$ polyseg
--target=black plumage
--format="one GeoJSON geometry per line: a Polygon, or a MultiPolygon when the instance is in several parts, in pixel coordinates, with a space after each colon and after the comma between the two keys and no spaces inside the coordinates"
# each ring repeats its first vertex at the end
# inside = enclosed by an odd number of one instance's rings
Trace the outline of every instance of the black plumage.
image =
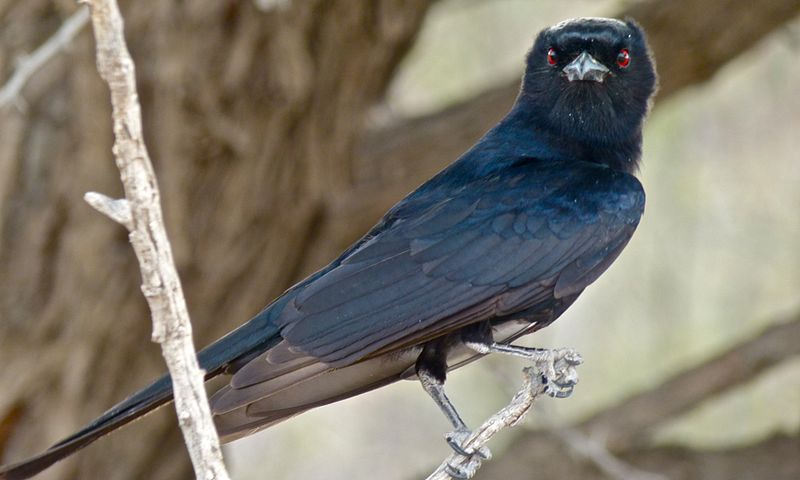
{"type": "MultiPolygon", "coordinates": [[[[446,372],[504,344],[553,322],[611,264],[631,238],[644,209],[644,192],[634,174],[641,154],[642,126],[657,79],[643,33],[634,23],[608,19],[576,19],[542,31],[529,54],[520,94],[510,113],[461,158],[394,206],[372,230],[325,268],[294,286],[243,326],[203,350],[198,356],[209,377],[231,373],[230,383],[212,396],[211,403],[222,440],[236,439],[307,410],[416,375],[457,428],[465,428],[441,389],[446,372]]],[[[87,427],[38,456],[0,470],[0,479],[27,478],[112,430],[172,399],[170,380],[166,376],[105,413],[87,427]]]]}

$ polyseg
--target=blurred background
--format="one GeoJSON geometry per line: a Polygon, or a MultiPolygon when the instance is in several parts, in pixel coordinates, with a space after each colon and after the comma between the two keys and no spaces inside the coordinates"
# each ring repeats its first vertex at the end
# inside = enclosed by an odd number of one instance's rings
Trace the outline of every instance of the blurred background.
{"type": "MultiPolygon", "coordinates": [[[[800,1],[686,0],[599,1],[447,0],[278,0],[122,3],[127,38],[136,64],[147,144],[157,168],[167,222],[200,346],[242,323],[287,287],[324,264],[368,229],[395,201],[457,157],[504,114],[514,100],[525,54],[539,29],[574,16],[632,16],[648,30],[661,77],[661,89],[646,127],[642,180],[648,195],[646,215],[625,253],[559,321],[524,342],[539,347],[576,347],[585,357],[578,388],[570,399],[541,401],[523,426],[506,432],[490,445],[495,455],[476,478],[677,479],[800,479],[800,82],[800,1]]],[[[160,373],[164,363],[149,337],[149,313],[138,288],[139,270],[123,229],[94,212],[81,198],[88,189],[119,197],[121,189],[113,162],[108,92],[95,71],[92,33],[85,27],[10,95],[4,95],[18,66],[78,10],[72,1],[0,0],[0,363],[0,460],[5,463],[45,449],[160,373]]],[[[423,479],[450,451],[443,439],[448,423],[416,382],[403,383],[317,410],[226,447],[226,460],[235,479],[423,479]]],[[[164,409],[45,472],[40,478],[177,479],[193,475],[171,409],[164,409]]],[[[476,425],[507,403],[520,384],[522,363],[510,358],[488,358],[451,374],[447,389],[469,425],[476,425]]]]}

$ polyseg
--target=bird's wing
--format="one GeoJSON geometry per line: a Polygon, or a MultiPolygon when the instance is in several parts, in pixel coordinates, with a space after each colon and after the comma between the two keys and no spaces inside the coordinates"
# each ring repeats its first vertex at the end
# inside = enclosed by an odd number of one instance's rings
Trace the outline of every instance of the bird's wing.
{"type": "Polygon", "coordinates": [[[568,167],[528,165],[468,183],[438,199],[422,195],[390,213],[385,228],[348,253],[337,266],[300,289],[275,320],[290,348],[335,367],[346,366],[376,353],[407,346],[477,321],[518,311],[550,298],[556,298],[581,291],[607,268],[631,236],[643,211],[644,195],[640,183],[631,175],[588,164],[575,164],[568,167]]]}

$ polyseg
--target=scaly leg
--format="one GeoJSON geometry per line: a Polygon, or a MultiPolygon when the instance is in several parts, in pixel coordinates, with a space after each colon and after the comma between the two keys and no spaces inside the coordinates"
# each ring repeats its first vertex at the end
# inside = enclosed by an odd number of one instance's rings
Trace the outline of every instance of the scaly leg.
{"type": "Polygon", "coordinates": [[[577,374],[574,367],[580,365],[583,361],[580,355],[572,349],[547,349],[526,347],[499,343],[495,342],[492,337],[491,328],[486,324],[463,332],[462,338],[465,345],[480,354],[499,353],[521,357],[531,361],[542,376],[542,382],[547,386],[546,393],[550,396],[556,398],[565,398],[571,395],[578,380],[577,374]]]}
{"type": "Polygon", "coordinates": [[[448,473],[455,478],[470,478],[482,460],[491,458],[491,452],[485,446],[477,450],[463,448],[465,443],[471,433],[444,391],[444,384],[446,379],[447,363],[446,363],[449,338],[428,342],[416,362],[416,371],[421,384],[451,423],[456,430],[446,435],[446,439],[451,448],[460,455],[470,458],[470,468],[449,466],[448,473]]]}

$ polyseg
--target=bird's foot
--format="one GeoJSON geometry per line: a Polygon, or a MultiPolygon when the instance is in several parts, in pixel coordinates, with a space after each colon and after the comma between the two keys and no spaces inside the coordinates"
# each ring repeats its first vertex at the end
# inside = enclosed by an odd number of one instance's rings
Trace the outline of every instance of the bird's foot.
{"type": "Polygon", "coordinates": [[[570,396],[579,379],[575,367],[581,364],[583,360],[579,353],[573,349],[564,348],[554,349],[533,348],[493,342],[479,341],[472,341],[465,344],[480,354],[495,353],[502,353],[524,358],[533,364],[530,368],[535,375],[539,377],[543,392],[554,398],[564,398],[570,396]]]}
{"type": "Polygon", "coordinates": [[[544,388],[544,393],[554,398],[565,398],[571,395],[578,381],[577,366],[583,362],[581,355],[573,349],[563,348],[559,349],[537,349],[531,352],[531,359],[533,363],[533,368],[541,377],[541,383],[544,388]]]}
{"type": "Polygon", "coordinates": [[[459,429],[449,433],[445,437],[448,444],[454,451],[460,455],[467,457],[477,456],[484,460],[491,459],[491,453],[486,446],[475,449],[465,446],[472,432],[465,429],[459,429]]]}
{"type": "Polygon", "coordinates": [[[467,480],[473,477],[480,467],[482,460],[473,456],[465,463],[458,464],[448,463],[444,471],[451,477],[458,480],[467,480]]]}
{"type": "Polygon", "coordinates": [[[483,446],[476,449],[465,446],[471,434],[469,430],[463,429],[459,429],[446,434],[446,440],[449,446],[458,454],[466,458],[467,462],[452,463],[448,463],[447,468],[447,473],[452,477],[461,480],[465,480],[471,478],[480,466],[482,461],[491,459],[492,455],[490,451],[487,447],[483,446]]]}

